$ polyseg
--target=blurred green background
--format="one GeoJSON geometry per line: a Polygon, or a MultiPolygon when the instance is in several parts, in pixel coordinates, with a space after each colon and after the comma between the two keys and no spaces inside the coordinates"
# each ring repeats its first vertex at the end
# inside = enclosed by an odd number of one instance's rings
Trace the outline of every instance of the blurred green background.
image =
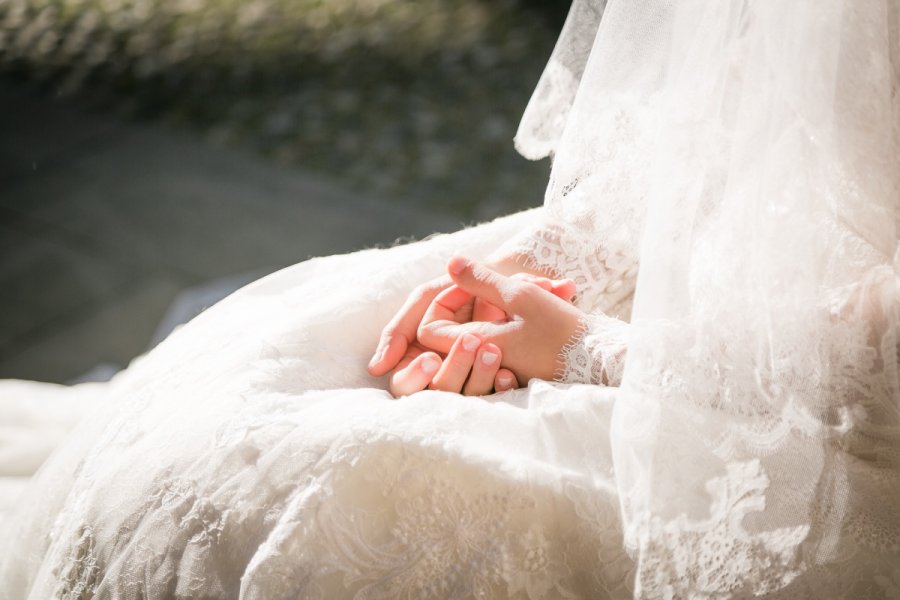
{"type": "Polygon", "coordinates": [[[476,0],[4,0],[0,3],[0,71],[8,79],[26,83],[51,96],[70,98],[94,110],[111,110],[135,119],[157,121],[198,132],[213,143],[249,148],[279,163],[333,176],[356,190],[444,210],[465,220],[483,219],[540,202],[548,165],[527,163],[513,151],[511,141],[520,116],[552,48],[568,9],[568,1],[476,0]]]}
{"type": "Polygon", "coordinates": [[[176,326],[252,279],[307,258],[422,237],[540,204],[549,171],[548,161],[529,162],[516,154],[511,143],[520,117],[549,56],[568,9],[568,1],[481,0],[0,0],[0,376],[63,382],[105,378],[154,345],[176,326]]]}

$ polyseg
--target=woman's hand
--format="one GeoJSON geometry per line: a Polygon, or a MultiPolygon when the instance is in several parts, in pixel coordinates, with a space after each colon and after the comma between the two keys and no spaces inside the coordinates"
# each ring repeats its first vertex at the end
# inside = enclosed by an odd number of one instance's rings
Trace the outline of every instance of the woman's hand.
{"type": "MultiPolygon", "coordinates": [[[[429,306],[437,295],[451,286],[453,282],[449,276],[444,275],[417,286],[411,293],[402,307],[383,330],[377,347],[368,365],[368,370],[371,375],[378,377],[384,375],[393,369],[400,370],[409,364],[400,362],[413,359],[422,353],[421,347],[415,352],[416,332],[429,306]]],[[[493,270],[506,275],[518,273],[530,274],[547,280],[549,274],[528,267],[525,256],[513,255],[491,260],[487,264],[493,270]]],[[[461,306],[458,316],[459,322],[466,322],[470,320],[497,320],[498,314],[496,310],[492,311],[481,301],[470,301],[461,306]]],[[[566,288],[562,293],[569,293],[566,288]]]]}
{"type": "Polygon", "coordinates": [[[393,369],[402,370],[413,360],[422,355],[424,349],[416,345],[416,331],[428,307],[438,294],[452,285],[452,281],[449,276],[442,276],[420,285],[413,289],[403,306],[384,328],[377,346],[368,366],[369,374],[378,377],[384,375],[393,369]]]}
{"type": "MultiPolygon", "coordinates": [[[[446,358],[429,350],[416,341],[409,344],[403,357],[389,376],[389,391],[395,396],[409,395],[427,388],[473,395],[486,395],[493,391],[500,392],[518,387],[518,381],[512,372],[500,366],[501,350],[491,343],[483,347],[481,338],[476,336],[464,345],[462,339],[456,341],[446,358]],[[492,380],[494,385],[487,385],[492,380]]],[[[455,310],[451,316],[457,323],[465,323],[471,320],[486,321],[502,321],[508,318],[506,313],[481,298],[468,303],[472,310],[455,310]]],[[[575,293],[574,283],[569,280],[556,281],[519,272],[511,277],[534,284],[566,300],[571,300],[575,293]]]]}
{"type": "Polygon", "coordinates": [[[485,344],[478,336],[463,336],[453,344],[445,359],[416,342],[411,343],[405,355],[389,378],[389,391],[396,397],[413,394],[427,388],[471,395],[486,395],[495,391],[499,392],[519,387],[514,374],[507,369],[500,367],[502,354],[494,344],[485,344]]]}
{"type": "Polygon", "coordinates": [[[560,356],[563,347],[576,337],[582,326],[582,313],[572,304],[532,282],[505,276],[485,266],[460,257],[454,257],[448,264],[448,272],[455,285],[436,294],[417,331],[418,340],[423,345],[437,352],[447,352],[464,336],[473,334],[496,345],[504,356],[503,363],[523,382],[536,378],[551,380],[561,367],[560,356]],[[471,302],[474,297],[481,298],[503,312],[506,318],[485,322],[476,321],[461,323],[456,317],[460,308],[471,302]]]}

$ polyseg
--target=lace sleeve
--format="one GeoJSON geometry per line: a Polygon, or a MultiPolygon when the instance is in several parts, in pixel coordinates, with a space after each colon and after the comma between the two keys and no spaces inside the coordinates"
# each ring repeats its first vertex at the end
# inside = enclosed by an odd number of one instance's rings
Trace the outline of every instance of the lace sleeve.
{"type": "Polygon", "coordinates": [[[594,314],[585,316],[582,330],[562,351],[560,357],[561,368],[555,379],[563,383],[583,383],[608,386],[616,386],[620,385],[624,369],[627,346],[627,336],[629,324],[621,320],[601,314],[594,314]]]}
{"type": "Polygon", "coordinates": [[[543,207],[534,225],[502,246],[498,252],[505,256],[515,256],[529,268],[555,278],[570,278],[576,283],[577,292],[575,303],[585,314],[580,333],[562,349],[557,380],[566,383],[585,383],[618,387],[622,377],[626,348],[626,340],[638,265],[628,252],[615,250],[607,244],[602,243],[590,220],[580,227],[574,224],[564,224],[543,207]]]}
{"type": "Polygon", "coordinates": [[[587,227],[583,229],[556,221],[543,207],[538,220],[534,225],[502,246],[498,253],[508,256],[522,256],[527,266],[556,278],[568,278],[574,281],[578,291],[574,304],[587,313],[600,312],[625,319],[629,318],[638,265],[636,261],[623,252],[615,251],[598,241],[593,229],[587,227]]]}

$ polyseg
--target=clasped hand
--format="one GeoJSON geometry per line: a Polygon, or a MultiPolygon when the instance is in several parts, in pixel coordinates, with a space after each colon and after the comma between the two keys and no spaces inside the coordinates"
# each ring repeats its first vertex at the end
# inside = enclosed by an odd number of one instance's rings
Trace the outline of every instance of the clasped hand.
{"type": "Polygon", "coordinates": [[[522,272],[507,276],[494,269],[461,257],[453,257],[448,264],[448,274],[418,287],[383,331],[378,347],[369,365],[369,373],[375,376],[389,374],[389,390],[396,396],[408,395],[427,388],[476,395],[511,389],[533,378],[551,379],[558,370],[562,348],[576,336],[582,325],[582,313],[570,302],[575,293],[575,283],[522,272]]]}

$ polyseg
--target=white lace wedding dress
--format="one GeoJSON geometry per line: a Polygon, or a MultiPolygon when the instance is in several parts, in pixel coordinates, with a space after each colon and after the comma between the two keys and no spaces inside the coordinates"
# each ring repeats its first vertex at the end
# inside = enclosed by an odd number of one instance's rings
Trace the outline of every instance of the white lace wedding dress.
{"type": "Polygon", "coordinates": [[[19,382],[0,383],[0,415],[17,442],[0,446],[0,469],[25,475],[50,446],[57,446],[8,515],[0,542],[0,598],[358,598],[897,598],[900,594],[900,403],[897,360],[897,253],[900,47],[895,1],[798,0],[788,8],[739,0],[625,3],[578,0],[521,126],[517,144],[527,157],[556,154],[545,207],[411,245],[311,260],[256,281],[202,314],[106,384],[57,389],[19,382]],[[481,399],[430,391],[395,400],[364,369],[382,328],[414,286],[441,273],[453,253],[478,258],[514,252],[579,284],[578,306],[586,312],[584,334],[565,349],[566,369],[558,382],[532,381],[528,388],[481,399]],[[817,99],[836,81],[851,91],[817,99]],[[49,432],[45,443],[28,438],[28,431],[49,432]]]}
{"type": "Polygon", "coordinates": [[[626,595],[630,563],[623,551],[608,438],[612,390],[580,403],[562,403],[550,383],[486,400],[430,391],[394,400],[364,370],[381,328],[414,285],[438,274],[454,251],[482,257],[493,249],[490,241],[512,237],[529,213],[406,247],[312,260],[259,280],[202,314],[108,384],[87,389],[106,398],[103,404],[92,403],[83,423],[38,474],[16,517],[16,542],[9,547],[1,578],[8,597],[186,597],[294,598],[506,597],[521,592],[528,597],[595,596],[607,588],[626,595]]]}

